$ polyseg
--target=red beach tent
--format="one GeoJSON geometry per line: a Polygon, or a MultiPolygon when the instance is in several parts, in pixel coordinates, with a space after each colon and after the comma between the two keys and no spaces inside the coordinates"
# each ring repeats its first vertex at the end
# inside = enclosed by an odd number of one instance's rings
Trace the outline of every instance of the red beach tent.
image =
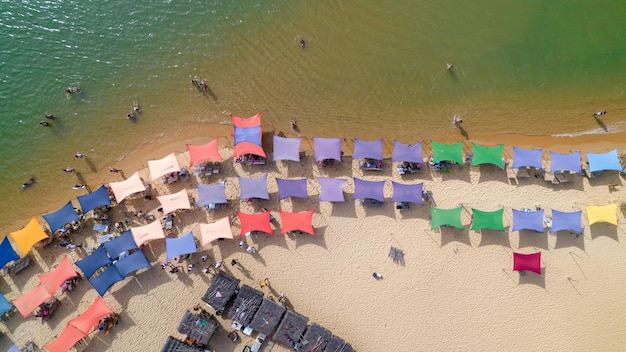
{"type": "Polygon", "coordinates": [[[67,256],[65,255],[59,264],[52,270],[46,274],[38,275],[38,277],[43,285],[46,287],[50,294],[54,294],[59,287],[68,279],[78,276],[67,256]]]}
{"type": "Polygon", "coordinates": [[[261,117],[260,113],[257,114],[249,118],[242,118],[232,115],[230,116],[234,126],[233,136],[234,140],[234,157],[239,157],[245,154],[251,154],[259,156],[266,157],[266,155],[262,147],[262,140],[261,117]]]}
{"type": "Polygon", "coordinates": [[[244,236],[246,233],[254,231],[260,231],[268,234],[273,235],[273,231],[271,227],[270,220],[270,211],[266,211],[261,213],[255,214],[249,214],[238,212],[237,215],[240,220],[241,228],[240,236],[244,236]]]}
{"type": "Polygon", "coordinates": [[[314,230],[312,226],[312,217],[314,213],[314,210],[312,210],[301,212],[296,212],[296,213],[280,210],[280,214],[282,221],[281,235],[283,234],[295,231],[301,231],[309,234],[314,236],[314,230]]]}
{"type": "Polygon", "coordinates": [[[531,271],[541,275],[541,252],[530,254],[523,254],[514,252],[514,266],[513,270],[524,271],[531,271]]]}
{"type": "Polygon", "coordinates": [[[218,139],[216,138],[204,145],[194,146],[187,143],[187,148],[189,153],[190,163],[190,167],[194,166],[201,163],[213,161],[222,161],[223,159],[218,150],[218,139]]]}

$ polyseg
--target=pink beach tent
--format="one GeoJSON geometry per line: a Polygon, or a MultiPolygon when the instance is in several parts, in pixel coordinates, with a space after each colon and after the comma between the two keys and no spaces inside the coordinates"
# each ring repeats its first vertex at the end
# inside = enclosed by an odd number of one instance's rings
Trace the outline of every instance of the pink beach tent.
{"type": "Polygon", "coordinates": [[[176,210],[183,209],[191,209],[191,205],[189,199],[186,189],[182,189],[182,190],[176,193],[157,197],[163,208],[163,213],[168,214],[176,210]]]}
{"type": "Polygon", "coordinates": [[[147,242],[152,240],[165,238],[165,234],[159,220],[156,220],[149,224],[144,226],[138,227],[131,227],[131,233],[133,238],[138,247],[140,247],[147,242]]]}
{"type": "Polygon", "coordinates": [[[121,203],[125,198],[133,194],[138,192],[142,192],[146,190],[146,188],[137,172],[124,181],[116,182],[111,182],[109,185],[116,199],[117,203],[121,203]]]}
{"type": "Polygon", "coordinates": [[[530,254],[523,254],[514,252],[514,266],[513,270],[522,271],[531,271],[541,275],[541,252],[530,254]]]}
{"type": "Polygon", "coordinates": [[[174,153],[171,153],[162,159],[156,160],[152,160],[148,161],[148,166],[150,171],[151,179],[154,180],[171,173],[180,171],[181,169],[174,153]]]}
{"type": "Polygon", "coordinates": [[[54,294],[59,287],[67,280],[74,277],[78,276],[67,256],[65,255],[59,264],[52,270],[46,274],[38,275],[38,277],[41,282],[48,290],[50,294],[54,294]]]}
{"type": "Polygon", "coordinates": [[[25,319],[40,305],[45,302],[53,296],[44,284],[40,283],[27,293],[15,300],[13,300],[13,304],[25,319]]]}
{"type": "Polygon", "coordinates": [[[201,224],[200,227],[203,246],[211,242],[221,238],[229,239],[233,239],[233,236],[229,217],[225,217],[210,224],[201,224]]]}

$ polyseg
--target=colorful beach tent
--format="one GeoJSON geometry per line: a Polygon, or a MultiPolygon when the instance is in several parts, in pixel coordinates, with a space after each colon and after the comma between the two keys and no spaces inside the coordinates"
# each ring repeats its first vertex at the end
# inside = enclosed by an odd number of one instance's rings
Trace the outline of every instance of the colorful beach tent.
{"type": "Polygon", "coordinates": [[[16,245],[19,250],[21,256],[25,256],[35,244],[44,239],[48,238],[48,236],[44,231],[39,223],[35,217],[33,216],[30,221],[23,229],[10,233],[11,241],[16,245]]]}
{"type": "Polygon", "coordinates": [[[618,204],[611,204],[603,206],[597,206],[587,205],[587,214],[590,225],[597,223],[607,223],[615,225],[618,225],[616,212],[617,210],[618,204]]]}
{"type": "Polygon", "coordinates": [[[373,199],[384,203],[384,189],[385,181],[368,181],[360,179],[355,177],[354,179],[355,191],[353,197],[354,200],[361,199],[373,199]]]}
{"type": "Polygon", "coordinates": [[[270,211],[265,211],[257,214],[249,214],[238,212],[237,215],[240,221],[241,228],[240,232],[240,236],[243,236],[247,233],[254,231],[258,231],[273,235],[273,231],[271,227],[270,220],[270,211]]]}
{"type": "Polygon", "coordinates": [[[103,245],[105,249],[108,254],[109,258],[113,260],[117,258],[125,252],[138,248],[138,247],[134,240],[132,235],[131,230],[127,230],[119,236],[110,241],[104,243],[103,245]]]}
{"type": "Polygon", "coordinates": [[[183,189],[177,193],[166,195],[156,197],[162,205],[164,214],[167,214],[180,209],[191,209],[191,205],[190,203],[188,194],[186,189],[183,189]]]}
{"type": "Polygon", "coordinates": [[[138,247],[140,247],[147,242],[152,240],[165,238],[165,234],[159,220],[156,220],[151,223],[143,226],[137,227],[131,227],[131,232],[134,240],[138,247]]]}
{"type": "Polygon", "coordinates": [[[328,178],[318,177],[317,180],[320,185],[321,191],[319,197],[319,202],[345,202],[345,199],[343,190],[343,186],[346,180],[341,178],[328,178]]]}
{"type": "Polygon", "coordinates": [[[531,271],[541,275],[541,252],[530,254],[523,254],[514,252],[514,265],[513,270],[522,271],[531,271]]]}
{"type": "Polygon", "coordinates": [[[314,213],[314,210],[305,211],[301,212],[289,212],[280,210],[280,214],[282,221],[281,234],[283,234],[295,231],[301,231],[309,234],[314,236],[314,230],[312,224],[312,217],[314,213]]]}
{"type": "Polygon", "coordinates": [[[432,207],[430,208],[431,216],[431,229],[433,230],[439,227],[444,226],[449,226],[458,228],[463,229],[461,214],[463,207],[459,206],[460,207],[449,209],[444,209],[432,207]]]}
{"type": "Polygon", "coordinates": [[[476,209],[472,208],[473,219],[472,221],[471,230],[493,229],[499,231],[504,231],[503,216],[504,209],[500,209],[495,211],[483,211],[476,209]]]}
{"type": "Polygon", "coordinates": [[[382,160],[382,149],[383,141],[382,139],[371,141],[366,141],[355,138],[354,141],[354,152],[352,158],[355,159],[367,158],[368,159],[382,160]]]}
{"type": "Polygon", "coordinates": [[[432,141],[433,157],[433,161],[436,163],[444,161],[451,161],[460,164],[464,164],[463,149],[463,143],[461,142],[454,144],[444,144],[432,141]]]}
{"type": "Polygon", "coordinates": [[[211,162],[222,161],[223,159],[218,150],[218,139],[214,139],[207,143],[203,145],[195,146],[188,144],[186,145],[189,153],[190,165],[188,166],[192,167],[198,164],[207,162],[211,162]]]}
{"type": "Polygon", "coordinates": [[[99,188],[92,192],[84,195],[78,196],[77,199],[80,205],[81,209],[84,214],[96,208],[107,205],[111,205],[111,201],[107,189],[105,185],[101,185],[99,188]]]}
{"type": "Polygon", "coordinates": [[[166,247],[167,259],[168,261],[180,255],[188,254],[197,252],[197,248],[195,242],[192,231],[186,234],[177,238],[166,238],[166,247]]]}
{"type": "Polygon", "coordinates": [[[267,173],[259,177],[253,178],[239,177],[240,189],[240,200],[246,200],[251,198],[255,198],[269,200],[269,194],[267,188],[267,173]]]}
{"type": "Polygon", "coordinates": [[[54,213],[43,215],[44,220],[47,222],[50,228],[51,232],[55,232],[66,224],[72,221],[78,221],[79,219],[70,200],[68,203],[54,213]]]}
{"type": "Polygon", "coordinates": [[[207,184],[197,184],[198,195],[198,199],[195,205],[202,206],[207,206],[211,204],[226,204],[227,200],[225,190],[225,182],[219,182],[221,183],[205,185],[207,184]]]}
{"type": "Polygon", "coordinates": [[[308,199],[307,192],[307,179],[289,179],[275,178],[278,186],[278,194],[279,200],[290,197],[301,198],[308,199]]]}
{"type": "Polygon", "coordinates": [[[152,180],[156,180],[163,176],[176,172],[180,171],[181,169],[176,158],[175,153],[171,153],[164,158],[157,160],[148,160],[148,166],[152,180]]]}
{"type": "Polygon", "coordinates": [[[418,204],[422,204],[422,191],[423,185],[422,183],[416,184],[404,184],[392,181],[393,191],[392,202],[410,202],[418,204]]]}
{"type": "Polygon", "coordinates": [[[543,209],[535,211],[528,211],[512,209],[513,217],[513,222],[512,231],[530,230],[538,232],[544,232],[544,225],[543,223],[544,213],[543,209]]]}
{"type": "Polygon", "coordinates": [[[599,154],[587,152],[587,157],[589,165],[589,171],[593,172],[609,170],[621,171],[625,168],[621,164],[619,158],[618,153],[616,149],[603,154],[599,154]]]}
{"type": "Polygon", "coordinates": [[[21,296],[15,300],[13,300],[13,304],[23,317],[26,319],[30,313],[31,313],[40,305],[45,302],[53,296],[42,282],[27,293],[21,296]]]}
{"type": "Polygon", "coordinates": [[[8,236],[3,239],[3,240],[0,244],[0,269],[7,265],[10,262],[19,259],[19,256],[12,247],[8,236]]]}
{"type": "Polygon", "coordinates": [[[569,171],[576,173],[581,173],[581,152],[576,152],[569,154],[563,154],[554,152],[550,152],[550,172],[554,172],[569,171]]]}
{"type": "Polygon", "coordinates": [[[226,217],[209,224],[201,224],[200,228],[203,246],[211,242],[221,238],[229,239],[233,239],[233,236],[230,223],[230,217],[226,217]]]}
{"type": "Polygon", "coordinates": [[[74,262],[88,279],[100,268],[111,263],[111,260],[105,251],[105,247],[100,246],[93,252],[88,256],[81,260],[74,262]]]}
{"type": "Polygon", "coordinates": [[[342,138],[324,138],[314,137],[313,140],[315,152],[315,161],[318,162],[328,159],[335,160],[341,162],[341,152],[342,138]]]}
{"type": "Polygon", "coordinates": [[[2,315],[12,310],[13,309],[13,305],[5,298],[4,294],[0,293],[0,315],[2,315]]]}
{"type": "Polygon", "coordinates": [[[562,212],[552,209],[552,223],[551,227],[550,232],[553,233],[560,231],[571,231],[578,234],[582,234],[583,233],[581,221],[582,215],[582,211],[566,212],[562,212]]]}
{"type": "Polygon", "coordinates": [[[117,282],[122,281],[124,278],[115,265],[111,265],[99,275],[88,280],[101,297],[109,290],[111,286],[117,282]]]}
{"type": "Polygon", "coordinates": [[[474,154],[472,160],[471,165],[475,166],[483,164],[490,164],[495,165],[501,168],[504,168],[504,163],[502,158],[503,146],[502,144],[492,147],[486,147],[478,145],[479,144],[472,143],[473,153],[474,154]]]}
{"type": "Polygon", "coordinates": [[[151,266],[144,254],[141,250],[138,250],[133,253],[120,259],[113,262],[113,264],[117,269],[121,276],[125,278],[131,273],[135,271],[139,270],[143,268],[148,268],[151,266]]]}
{"type": "Polygon", "coordinates": [[[283,160],[287,160],[299,162],[300,160],[300,152],[301,138],[287,138],[281,137],[274,135],[273,138],[273,161],[283,160]]]}
{"type": "Polygon", "coordinates": [[[512,168],[531,167],[538,169],[543,169],[542,162],[542,148],[534,149],[530,149],[530,150],[513,147],[513,157],[512,168]]]}
{"type": "Polygon", "coordinates": [[[392,156],[392,162],[411,162],[423,164],[424,160],[423,161],[422,146],[422,142],[417,143],[412,145],[404,144],[394,139],[394,148],[392,156]]]}
{"type": "Polygon", "coordinates": [[[108,183],[116,199],[117,203],[121,203],[125,198],[135,193],[145,191],[146,188],[137,172],[136,172],[127,179],[123,181],[118,182],[114,182],[108,183]]]}
{"type": "Polygon", "coordinates": [[[113,313],[113,312],[104,302],[101,297],[97,297],[93,304],[84,312],[79,316],[71,320],[66,326],[62,333],[55,339],[43,347],[52,352],[64,352],[69,350],[81,339],[88,335],[92,328],[103,318],[113,313]]]}
{"type": "Polygon", "coordinates": [[[37,275],[42,284],[47,288],[49,292],[53,295],[60,286],[67,280],[74,277],[78,276],[71,263],[65,254],[61,261],[54,269],[49,272],[45,274],[37,275]]]}
{"type": "Polygon", "coordinates": [[[266,155],[262,147],[262,141],[261,116],[259,112],[257,114],[247,119],[238,117],[231,115],[231,119],[233,123],[234,127],[233,135],[234,139],[234,157],[239,157],[245,154],[251,154],[259,156],[266,157],[266,155]]]}

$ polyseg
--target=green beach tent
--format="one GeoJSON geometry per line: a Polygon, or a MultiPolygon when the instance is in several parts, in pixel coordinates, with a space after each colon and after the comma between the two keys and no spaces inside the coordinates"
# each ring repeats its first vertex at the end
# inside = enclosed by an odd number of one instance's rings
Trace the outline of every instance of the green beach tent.
{"type": "Polygon", "coordinates": [[[473,151],[473,159],[471,165],[474,166],[482,164],[492,164],[497,166],[504,169],[504,163],[502,159],[503,148],[503,144],[493,147],[485,147],[472,143],[473,151]]]}
{"type": "Polygon", "coordinates": [[[430,208],[431,216],[431,229],[435,229],[441,226],[450,226],[458,228],[463,230],[463,226],[461,220],[461,214],[463,207],[459,206],[459,207],[451,209],[444,209],[432,207],[430,208]]]}
{"type": "Polygon", "coordinates": [[[479,210],[472,208],[473,219],[471,227],[471,230],[491,229],[500,231],[504,231],[503,218],[503,213],[504,209],[500,209],[495,211],[489,212],[479,210]]]}
{"type": "Polygon", "coordinates": [[[455,144],[444,144],[432,141],[433,157],[434,162],[448,161],[452,161],[460,164],[464,164],[463,149],[463,141],[455,144]]]}

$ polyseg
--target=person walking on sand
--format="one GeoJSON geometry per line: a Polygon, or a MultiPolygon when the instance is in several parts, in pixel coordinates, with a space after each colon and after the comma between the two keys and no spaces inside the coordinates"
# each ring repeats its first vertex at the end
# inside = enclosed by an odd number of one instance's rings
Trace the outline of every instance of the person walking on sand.
{"type": "Polygon", "coordinates": [[[593,117],[597,117],[596,118],[606,114],[608,112],[604,111],[597,111],[599,112],[595,112],[593,115],[593,117]]]}
{"type": "Polygon", "coordinates": [[[232,259],[231,262],[231,266],[235,266],[235,265],[239,264],[238,260],[234,259],[232,259]]]}
{"type": "Polygon", "coordinates": [[[269,280],[270,279],[266,278],[265,279],[259,282],[259,284],[261,288],[268,287],[269,283],[269,280]]]}
{"type": "Polygon", "coordinates": [[[248,246],[246,250],[248,252],[246,253],[253,254],[255,252],[255,248],[252,246],[248,246]]]}

